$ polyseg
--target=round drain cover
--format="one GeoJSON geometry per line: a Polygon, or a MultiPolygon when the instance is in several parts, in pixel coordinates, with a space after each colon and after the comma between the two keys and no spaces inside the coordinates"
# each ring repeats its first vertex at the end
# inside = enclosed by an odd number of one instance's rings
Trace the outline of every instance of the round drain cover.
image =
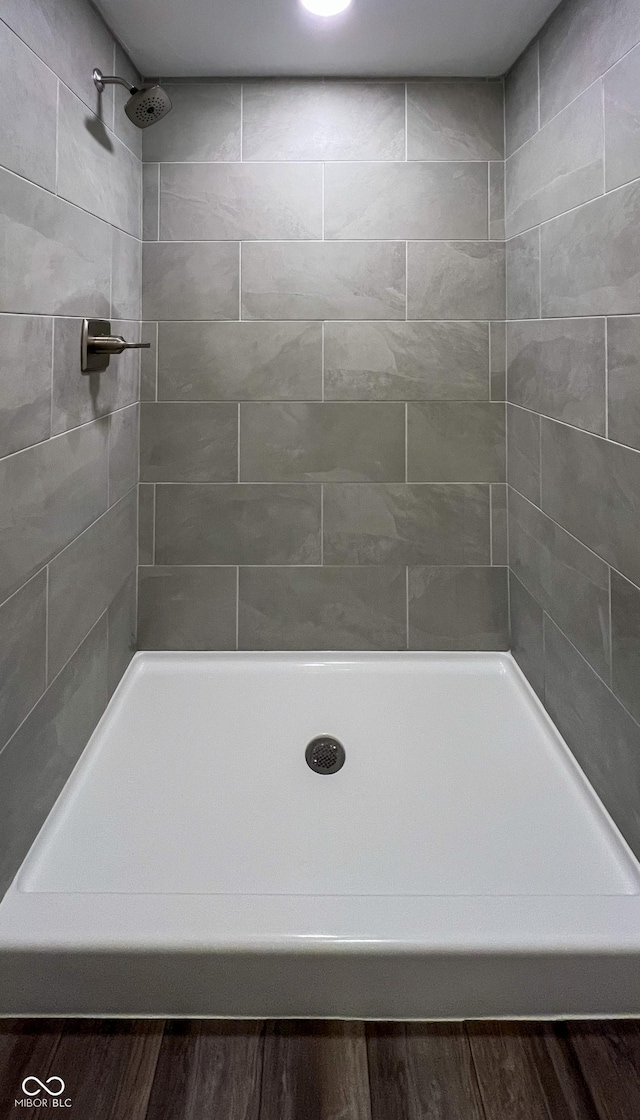
{"type": "Polygon", "coordinates": [[[320,736],[313,739],[306,748],[305,757],[307,764],[314,772],[324,775],[334,774],[343,767],[346,757],[344,748],[338,740],[330,736],[320,736]]]}

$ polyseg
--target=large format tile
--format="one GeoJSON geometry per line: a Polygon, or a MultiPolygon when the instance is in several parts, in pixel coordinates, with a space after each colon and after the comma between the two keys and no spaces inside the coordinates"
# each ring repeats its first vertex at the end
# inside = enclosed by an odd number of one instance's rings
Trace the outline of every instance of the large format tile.
{"type": "Polygon", "coordinates": [[[243,403],[240,408],[240,479],[248,482],[315,481],[396,481],[405,479],[405,408],[399,403],[269,403],[243,403]]]}
{"type": "Polygon", "coordinates": [[[544,615],[541,607],[524,587],[510,568],[509,575],[510,636],[511,653],[539,697],[544,701],[544,615]]]}
{"type": "Polygon", "coordinates": [[[108,633],[108,693],[110,698],[119,683],[137,648],[137,573],[135,567],[125,582],[112,600],[107,611],[108,633]]]}
{"type": "Polygon", "coordinates": [[[319,485],[238,485],[222,484],[164,485],[159,483],[156,487],[156,563],[163,565],[242,564],[319,564],[321,556],[321,495],[319,485]]]}
{"type": "Polygon", "coordinates": [[[140,439],[140,481],[145,482],[237,482],[238,466],[238,407],[233,403],[194,403],[142,403],[141,408],[140,439]]]}
{"type": "Polygon", "coordinates": [[[503,158],[503,85],[501,81],[429,80],[431,81],[409,83],[407,90],[408,153],[409,160],[487,160],[503,158]]]}
{"type": "Polygon", "coordinates": [[[162,82],[172,102],[172,112],[143,133],[143,155],[145,162],[210,161],[232,161],[240,159],[241,115],[241,88],[239,83],[207,82],[173,83],[162,82]]]}
{"type": "Polygon", "coordinates": [[[64,314],[108,316],[110,305],[111,233],[109,227],[95,217],[5,171],[0,168],[0,244],[4,245],[0,263],[0,311],[24,313],[64,314]]]}
{"type": "Polygon", "coordinates": [[[505,268],[504,245],[500,242],[462,241],[443,241],[439,242],[410,242],[408,246],[408,318],[414,319],[504,319],[505,289],[505,268]]]}
{"type": "Polygon", "coordinates": [[[490,340],[490,398],[495,401],[502,401],[506,399],[506,322],[493,322],[489,324],[490,340]]]}
{"type": "Polygon", "coordinates": [[[633,183],[549,222],[541,228],[542,313],[546,316],[629,314],[640,313],[640,183],[633,183]]]}
{"type": "Polygon", "coordinates": [[[46,683],[46,572],[42,571],[0,606],[0,750],[25,717],[44,691],[46,683]]]}
{"type": "Polygon", "coordinates": [[[540,460],[540,429],[541,421],[539,415],[512,405],[507,405],[507,477],[508,483],[531,501],[540,505],[540,496],[541,467],[540,460]]]}
{"type": "Polygon", "coordinates": [[[181,323],[159,324],[158,353],[158,398],[168,400],[320,399],[322,395],[322,326],[318,323],[257,322],[181,323]]]}
{"type": "Polygon", "coordinates": [[[410,402],[407,411],[407,476],[410,481],[427,482],[504,482],[506,473],[505,456],[505,408],[502,403],[486,402],[410,402]]]}
{"type": "Polygon", "coordinates": [[[405,158],[405,89],[403,83],[346,81],[311,82],[299,81],[247,82],[244,87],[243,114],[243,159],[248,160],[396,160],[405,158]]]}
{"type": "Polygon", "coordinates": [[[50,190],[55,191],[56,173],[56,125],[57,81],[55,76],[29,48],[10,29],[5,23],[0,22],[0,161],[4,166],[50,190]]]}
{"type": "Polygon", "coordinates": [[[510,237],[604,193],[604,128],[601,83],[596,83],[525,143],[506,163],[506,233],[510,237]]]}
{"type": "Polygon", "coordinates": [[[329,322],[324,327],[325,395],[328,399],[358,400],[463,399],[488,399],[489,331],[486,323],[464,322],[351,323],[329,322]]]}
{"type": "Polygon", "coordinates": [[[155,542],[155,486],[151,484],[140,484],[138,488],[138,523],[139,551],[138,564],[143,565],[150,565],[154,564],[155,542]]]}
{"type": "Polygon", "coordinates": [[[640,552],[638,548],[638,525],[640,521],[640,453],[590,434],[544,419],[542,423],[542,508],[552,517],[599,555],[636,583],[640,583],[640,552]]]}
{"type": "Polygon", "coordinates": [[[61,84],[59,96],[58,123],[58,162],[57,193],[74,204],[135,236],[141,236],[141,166],[139,161],[126,145],[107,129],[99,116],[88,116],[85,104],[61,84]]]}
{"type": "Polygon", "coordinates": [[[540,111],[542,125],[560,111],[640,40],[640,9],[634,0],[568,0],[558,7],[545,26],[540,36],[540,111]]]}
{"type": "Polygon", "coordinates": [[[610,318],[607,325],[608,375],[609,438],[627,444],[640,450],[640,317],[628,317],[610,318]]]}
{"type": "Polygon", "coordinates": [[[348,239],[404,239],[487,238],[488,188],[487,166],[483,163],[425,162],[421,163],[328,163],[325,168],[325,238],[348,239]]]}
{"type": "Polygon", "coordinates": [[[343,484],[325,486],[323,508],[324,564],[331,565],[430,564],[488,564],[490,556],[489,487],[476,485],[420,485],[390,484],[382,485],[343,484]]]}
{"type": "Polygon", "coordinates": [[[612,570],[611,575],[612,672],[612,686],[614,691],[638,722],[640,719],[640,590],[612,570]]]}
{"type": "Polygon", "coordinates": [[[507,565],[509,561],[508,540],[507,493],[508,488],[506,483],[495,483],[490,485],[491,511],[491,564],[499,566],[507,565]]]}
{"type": "Polygon", "coordinates": [[[10,594],[45,563],[71,541],[102,513],[107,506],[108,438],[108,420],[101,420],[0,460],[0,524],[3,530],[0,545],[0,599],[10,594]]]}
{"type": "Polygon", "coordinates": [[[550,714],[600,798],[636,854],[640,854],[640,727],[554,624],[546,617],[545,622],[545,702],[550,714]]]}
{"type": "Polygon", "coordinates": [[[513,403],[604,435],[606,423],[606,370],[605,319],[579,319],[533,320],[509,323],[507,329],[509,364],[508,375],[509,399],[513,403]]]}
{"type": "Polygon", "coordinates": [[[528,47],[508,73],[505,79],[505,124],[506,156],[508,157],[532,136],[538,130],[538,44],[537,40],[528,47]]]}
{"type": "Polygon", "coordinates": [[[508,320],[518,320],[532,318],[538,319],[540,315],[540,237],[538,229],[533,229],[508,240],[506,244],[506,311],[508,320]]]}
{"type": "Polygon", "coordinates": [[[322,165],[318,163],[268,164],[199,164],[175,163],[162,166],[160,170],[160,239],[169,241],[236,240],[318,239],[322,237],[322,165]]]}
{"type": "Polygon", "coordinates": [[[239,649],[306,649],[389,650],[406,648],[406,580],[404,568],[249,568],[240,569],[239,618],[239,649]]]}
{"type": "MultiPolygon", "coordinates": [[[[82,0],[30,0],[29,4],[21,0],[2,0],[2,18],[66,85],[82,98],[92,110],[98,105],[98,95],[92,79],[92,69],[97,66],[105,73],[112,73],[113,61],[113,40],[105,24],[93,7],[82,0]]],[[[113,104],[112,89],[108,88],[102,99],[107,120],[113,104]]]]}
{"type": "Polygon", "coordinates": [[[135,404],[111,414],[109,425],[109,502],[111,506],[131,490],[138,483],[139,469],[139,406],[135,404]]]}
{"type": "Polygon", "coordinates": [[[243,316],[250,319],[403,319],[405,315],[405,245],[399,242],[352,242],[247,243],[242,250],[242,292],[243,316]]]}
{"type": "Polygon", "coordinates": [[[237,569],[233,567],[170,567],[139,568],[139,649],[197,650],[227,650],[236,648],[236,619],[237,569]]]}
{"type": "Polygon", "coordinates": [[[0,457],[48,438],[50,431],[51,385],[52,321],[45,317],[17,316],[0,316],[0,457]]]}
{"type": "Polygon", "coordinates": [[[82,752],[107,704],[107,623],[103,617],[62,672],[51,685],[10,742],[0,754],[0,894],[9,885],[82,752]]]}
{"type": "Polygon", "coordinates": [[[511,568],[520,581],[538,603],[555,621],[599,674],[608,679],[610,642],[609,625],[609,570],[607,564],[552,521],[537,508],[511,489],[509,497],[509,551],[511,568]]]}
{"type": "Polygon", "coordinates": [[[160,169],[160,165],[155,163],[144,163],[142,167],[142,239],[146,241],[155,241],[159,240],[160,169]]]}
{"type": "Polygon", "coordinates": [[[54,559],[49,566],[48,660],[50,679],[57,674],[86,635],[108,607],[135,567],[137,560],[137,495],[132,492],[93,524],[54,559]]]}
{"type": "Polygon", "coordinates": [[[112,232],[112,268],[111,313],[112,319],[125,320],[139,320],[141,316],[142,282],[142,252],[139,240],[113,227],[112,232]]]}
{"type": "Polygon", "coordinates": [[[144,319],[194,320],[239,319],[239,247],[232,243],[146,243],[143,247],[143,315],[144,319]]]}
{"type": "MultiPolygon", "coordinates": [[[[54,323],[53,366],[51,420],[54,434],[73,428],[135,402],[138,394],[138,363],[136,359],[128,363],[124,356],[113,359],[107,371],[88,375],[80,373],[80,339],[81,321],[76,318],[57,318],[54,323]]],[[[134,337],[128,328],[129,338],[134,337]]]]}
{"type": "Polygon", "coordinates": [[[500,161],[489,163],[489,222],[488,235],[490,240],[504,240],[505,236],[505,171],[504,162],[500,161]]]}
{"type": "Polygon", "coordinates": [[[636,47],[605,75],[604,82],[606,190],[610,190],[640,176],[640,47],[636,47]]]}
{"type": "Polygon", "coordinates": [[[509,645],[507,567],[461,567],[416,567],[409,571],[408,596],[409,648],[417,650],[507,650],[509,645]]]}

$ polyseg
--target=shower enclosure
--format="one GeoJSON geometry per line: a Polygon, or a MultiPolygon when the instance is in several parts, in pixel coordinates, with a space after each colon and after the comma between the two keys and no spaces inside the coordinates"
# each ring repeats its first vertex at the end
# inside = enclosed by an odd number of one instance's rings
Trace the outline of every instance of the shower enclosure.
{"type": "MultiPolygon", "coordinates": [[[[417,1015],[410,993],[458,973],[479,1014],[632,1013],[639,1009],[633,980],[640,818],[640,272],[639,10],[635,0],[564,0],[504,78],[220,79],[165,77],[147,83],[91,5],[5,0],[0,19],[0,91],[8,106],[0,122],[0,781],[0,951],[7,953],[5,1008],[13,1013],[72,1007],[72,970],[99,967],[127,1006],[118,971],[140,965],[151,1011],[172,1011],[155,985],[165,950],[191,962],[210,949],[210,983],[218,990],[220,962],[241,961],[245,980],[258,959],[284,992],[328,974],[323,938],[333,941],[336,991],[364,999],[371,938],[393,975],[407,967],[396,998],[417,1015]],[[175,818],[175,794],[186,822],[176,875],[203,875],[203,892],[147,892],[144,913],[130,899],[145,892],[116,875],[114,831],[138,842],[132,867],[170,871],[172,844],[155,826],[175,818]],[[278,901],[252,912],[250,869],[273,870],[294,851],[305,855],[308,883],[272,882],[278,901]],[[339,773],[311,774],[303,753],[317,736],[337,739],[347,754],[339,773]],[[81,372],[81,337],[84,320],[104,366],[81,372]],[[348,819],[369,790],[368,848],[348,819]],[[205,810],[219,798],[236,827],[225,839],[205,810]],[[138,826],[121,753],[125,742],[141,799],[138,826]],[[418,790],[430,811],[411,834],[407,807],[418,790]],[[240,885],[227,910],[216,899],[222,870],[240,885]],[[433,788],[458,796],[449,822],[439,819],[433,788]],[[18,1006],[14,987],[28,975],[41,977],[28,1005],[18,1006]],[[288,935],[309,953],[285,950],[282,973],[273,972],[288,935]],[[405,846],[415,853],[415,878],[402,878],[405,846]],[[294,838],[287,830],[301,813],[310,831],[294,838]],[[495,1002],[501,981],[521,1002],[495,1002]],[[99,797],[91,777],[113,767],[99,797]],[[463,913],[461,882],[479,901],[463,913]],[[363,718],[352,726],[344,686],[363,718]],[[52,940],[34,942],[35,918],[52,940]],[[566,979],[566,1006],[552,1004],[566,979]],[[236,695],[237,728],[225,708],[236,695]]],[[[378,970],[379,1014],[403,1014],[378,970]]],[[[213,1001],[197,1013],[267,1014],[213,1001]]],[[[423,1014],[448,1013],[435,999],[423,1014]]]]}

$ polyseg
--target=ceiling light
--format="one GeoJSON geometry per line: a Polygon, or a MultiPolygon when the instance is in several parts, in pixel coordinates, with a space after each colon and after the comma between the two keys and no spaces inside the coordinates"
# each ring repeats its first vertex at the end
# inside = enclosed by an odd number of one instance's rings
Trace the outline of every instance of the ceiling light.
{"type": "Polygon", "coordinates": [[[329,17],[334,16],[342,12],[349,7],[351,0],[301,0],[302,6],[311,13],[323,17],[329,17]]]}

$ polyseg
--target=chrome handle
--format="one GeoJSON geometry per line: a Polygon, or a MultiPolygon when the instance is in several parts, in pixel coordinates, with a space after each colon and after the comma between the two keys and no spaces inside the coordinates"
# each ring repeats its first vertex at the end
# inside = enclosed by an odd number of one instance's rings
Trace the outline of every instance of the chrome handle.
{"type": "Polygon", "coordinates": [[[150,348],[150,342],[128,342],[121,336],[111,335],[111,321],[99,319],[84,319],[82,324],[81,343],[81,369],[83,373],[91,373],[102,372],[108,368],[111,356],[120,354],[125,350],[150,348]]]}

